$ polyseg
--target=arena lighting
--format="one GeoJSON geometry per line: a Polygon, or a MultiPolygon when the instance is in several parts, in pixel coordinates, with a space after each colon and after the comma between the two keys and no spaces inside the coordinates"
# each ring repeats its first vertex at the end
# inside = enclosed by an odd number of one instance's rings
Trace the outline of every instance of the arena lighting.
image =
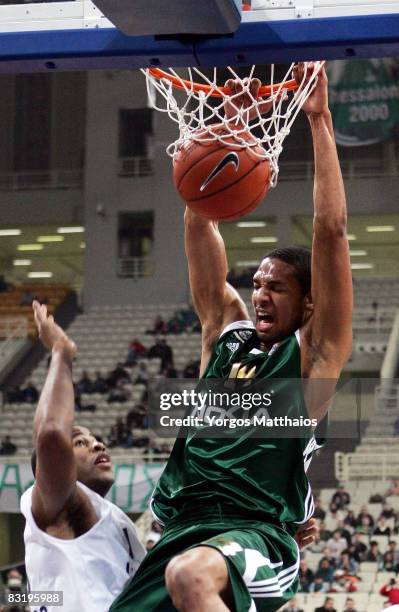
{"type": "Polygon", "coordinates": [[[85,242],[81,242],[80,244],[80,248],[83,249],[86,247],[86,243],[85,242]]]}
{"type": "Polygon", "coordinates": [[[250,239],[251,243],[275,243],[278,241],[277,237],[271,236],[266,236],[262,237],[253,237],[250,239]]]}
{"type": "Polygon", "coordinates": [[[42,244],[36,244],[38,243],[34,244],[23,244],[17,245],[17,250],[20,251],[39,251],[44,249],[42,248],[44,248],[42,244]]]}
{"type": "Polygon", "coordinates": [[[0,231],[0,236],[12,236],[21,235],[22,231],[19,229],[3,229],[1,230],[0,231]]]}
{"type": "Polygon", "coordinates": [[[367,251],[363,250],[354,250],[350,251],[350,256],[354,256],[352,257],[359,256],[365,256],[367,255],[367,251]]]}
{"type": "Polygon", "coordinates": [[[356,270],[361,270],[372,269],[374,268],[374,264],[370,263],[354,263],[352,264],[351,265],[351,269],[356,270]]]}
{"type": "Polygon", "coordinates": [[[64,236],[60,236],[56,235],[52,236],[51,235],[47,236],[39,236],[37,239],[38,242],[47,243],[58,242],[62,242],[65,240],[64,236]]]}
{"type": "Polygon", "coordinates": [[[52,272],[41,272],[37,271],[39,272],[29,272],[27,276],[29,277],[27,278],[50,278],[54,275],[53,274],[52,272]]]}
{"type": "Polygon", "coordinates": [[[16,259],[13,261],[13,265],[16,266],[28,266],[32,264],[32,261],[29,259],[16,259]]]}
{"type": "Polygon", "coordinates": [[[352,234],[348,234],[347,236],[347,240],[349,241],[353,241],[357,239],[356,235],[352,234]]]}
{"type": "Polygon", "coordinates": [[[257,266],[259,265],[259,261],[252,260],[246,261],[242,260],[244,261],[237,261],[235,264],[236,267],[252,267],[257,266]]]}
{"type": "Polygon", "coordinates": [[[85,228],[81,226],[77,226],[73,227],[72,226],[70,227],[60,227],[57,229],[57,233],[61,234],[74,233],[83,233],[85,230],[85,228]]]}
{"type": "Polygon", "coordinates": [[[395,231],[395,227],[391,225],[388,225],[384,226],[367,226],[366,229],[367,232],[391,232],[395,231]]]}
{"type": "Polygon", "coordinates": [[[243,222],[238,222],[237,221],[236,226],[242,228],[254,228],[263,227],[267,226],[265,221],[241,221],[243,222]]]}

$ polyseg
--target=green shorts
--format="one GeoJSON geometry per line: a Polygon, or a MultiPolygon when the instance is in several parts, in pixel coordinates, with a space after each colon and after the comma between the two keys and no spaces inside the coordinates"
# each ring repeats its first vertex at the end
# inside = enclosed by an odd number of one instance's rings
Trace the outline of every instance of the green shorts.
{"type": "Polygon", "coordinates": [[[164,575],[167,564],[172,558],[190,548],[198,546],[207,546],[217,549],[223,556],[227,565],[235,607],[234,612],[275,612],[295,595],[298,584],[299,552],[295,540],[278,524],[243,518],[232,512],[227,513],[218,506],[213,508],[203,509],[194,516],[192,512],[180,515],[169,522],[161,539],[147,555],[135,576],[111,606],[110,612],[171,612],[176,610],[165,587],[164,575]]]}

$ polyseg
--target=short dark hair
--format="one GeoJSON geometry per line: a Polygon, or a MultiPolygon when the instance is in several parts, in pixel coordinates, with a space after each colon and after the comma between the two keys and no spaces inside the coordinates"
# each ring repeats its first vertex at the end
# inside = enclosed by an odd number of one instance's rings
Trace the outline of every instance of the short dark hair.
{"type": "Polygon", "coordinates": [[[35,449],[34,449],[31,455],[31,467],[34,477],[36,476],[37,455],[37,454],[35,449]]]}
{"type": "Polygon", "coordinates": [[[272,259],[278,259],[292,266],[295,270],[295,276],[301,287],[303,294],[306,295],[311,292],[311,251],[308,249],[300,247],[288,247],[284,248],[278,248],[269,252],[265,257],[272,259]]]}

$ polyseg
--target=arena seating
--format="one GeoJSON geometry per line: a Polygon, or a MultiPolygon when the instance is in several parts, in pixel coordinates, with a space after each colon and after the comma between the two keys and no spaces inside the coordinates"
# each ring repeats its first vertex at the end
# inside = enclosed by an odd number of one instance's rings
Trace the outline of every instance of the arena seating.
{"type": "Polygon", "coordinates": [[[0,293],[0,319],[21,318],[27,319],[28,323],[28,335],[32,336],[36,336],[36,329],[34,325],[32,309],[29,305],[21,305],[24,296],[30,293],[32,297],[37,297],[41,300],[45,300],[50,313],[54,313],[57,308],[70,290],[70,286],[61,284],[47,284],[34,283],[30,284],[25,284],[0,293]]]}

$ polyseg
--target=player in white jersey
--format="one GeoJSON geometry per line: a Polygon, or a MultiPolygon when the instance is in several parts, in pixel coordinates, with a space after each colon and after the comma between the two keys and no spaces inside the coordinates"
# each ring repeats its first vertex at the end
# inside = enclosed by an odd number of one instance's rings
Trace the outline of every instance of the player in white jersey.
{"type": "Polygon", "coordinates": [[[113,483],[113,472],[110,458],[103,443],[95,438],[87,428],[74,426],[74,393],[72,377],[72,363],[77,347],[47,313],[46,306],[33,301],[33,308],[40,339],[52,354],[50,367],[39,401],[34,420],[34,436],[35,448],[32,465],[35,475],[35,484],[24,493],[21,499],[21,510],[26,519],[24,537],[26,553],[25,559],[30,591],[45,591],[49,593],[47,601],[31,608],[35,612],[105,612],[137,569],[145,554],[144,549],[138,540],[134,524],[118,507],[104,498],[113,483]],[[52,605],[51,601],[60,590],[63,597],[63,607],[52,605]]]}

